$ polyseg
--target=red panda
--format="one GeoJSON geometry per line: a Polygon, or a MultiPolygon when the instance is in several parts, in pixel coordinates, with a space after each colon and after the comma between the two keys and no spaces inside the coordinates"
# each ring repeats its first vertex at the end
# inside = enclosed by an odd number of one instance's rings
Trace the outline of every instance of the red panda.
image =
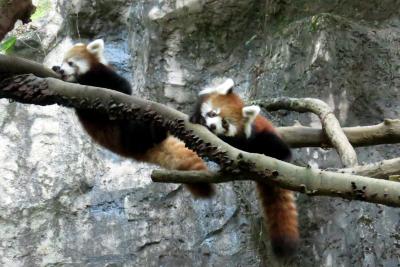
{"type": "MultiPolygon", "coordinates": [[[[184,170],[206,170],[207,168],[202,159],[194,152],[188,149],[182,141],[169,135],[167,129],[161,126],[150,123],[132,120],[110,120],[107,115],[89,109],[79,108],[76,113],[83,127],[93,140],[102,146],[119,155],[141,161],[157,164],[162,167],[169,169],[184,170]]],[[[104,40],[98,39],[86,45],[81,43],[74,45],[70,50],[66,52],[61,66],[54,66],[53,70],[60,74],[61,78],[65,81],[71,82],[75,82],[86,85],[106,88],[130,95],[132,90],[129,82],[108,66],[103,54],[104,48],[104,40]]],[[[211,184],[199,184],[187,185],[188,189],[197,197],[211,197],[214,193],[214,188],[211,184]]]]}
{"type": "MultiPolygon", "coordinates": [[[[234,83],[232,79],[228,79],[218,86],[204,89],[199,94],[199,99],[195,109],[190,118],[190,122],[201,124],[205,126],[224,141],[229,144],[244,151],[263,154],[281,160],[289,160],[291,157],[291,152],[288,146],[279,136],[271,122],[259,114],[260,110],[258,106],[245,106],[241,98],[236,94],[232,90],[234,83]]],[[[291,255],[296,251],[299,241],[299,235],[297,213],[293,192],[269,184],[257,182],[257,188],[260,200],[269,230],[272,247],[275,255],[282,257],[291,255]]]]}

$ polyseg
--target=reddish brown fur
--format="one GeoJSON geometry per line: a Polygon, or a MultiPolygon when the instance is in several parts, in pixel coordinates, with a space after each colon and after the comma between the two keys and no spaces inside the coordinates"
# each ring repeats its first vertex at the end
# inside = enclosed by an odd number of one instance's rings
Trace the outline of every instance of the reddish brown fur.
{"type": "MultiPolygon", "coordinates": [[[[171,136],[166,139],[162,142],[154,147],[148,150],[144,155],[140,154],[132,154],[129,150],[124,148],[119,142],[115,141],[119,139],[120,132],[120,128],[116,122],[108,121],[101,122],[99,121],[93,121],[93,118],[87,120],[82,116],[78,116],[83,126],[90,136],[98,143],[109,150],[122,156],[133,158],[139,161],[143,161],[155,164],[168,169],[181,170],[207,170],[207,167],[202,159],[193,151],[185,147],[185,144],[180,140],[171,136]]],[[[186,186],[191,192],[194,195],[201,198],[207,198],[213,196],[215,193],[215,188],[210,184],[187,184],[186,186]]]]}
{"type": "Polygon", "coordinates": [[[244,121],[242,111],[243,106],[244,108],[244,103],[238,95],[233,93],[230,93],[226,95],[216,94],[212,94],[206,99],[210,100],[213,107],[219,107],[221,110],[219,116],[224,118],[228,118],[230,123],[234,124],[239,130],[239,134],[241,134],[244,128],[244,121]]]}
{"type": "Polygon", "coordinates": [[[278,132],[276,130],[273,125],[269,120],[264,117],[260,115],[258,115],[255,120],[254,123],[256,133],[257,132],[261,132],[265,131],[268,132],[272,132],[279,136],[278,132]]]}
{"type": "MultiPolygon", "coordinates": [[[[185,147],[185,144],[180,140],[174,137],[170,136],[165,140],[161,143],[155,147],[149,150],[146,154],[139,157],[136,159],[148,162],[157,164],[164,168],[178,170],[207,170],[207,167],[203,161],[196,153],[189,149],[185,147]]],[[[215,192],[214,187],[210,184],[187,184],[186,186],[195,196],[202,197],[208,197],[212,196],[215,192]]]]}
{"type": "MultiPolygon", "coordinates": [[[[164,168],[180,170],[208,170],[202,159],[194,152],[185,147],[184,143],[178,139],[173,137],[168,137],[163,141],[147,151],[144,155],[132,152],[128,149],[124,147],[120,140],[121,121],[112,121],[102,116],[97,116],[96,114],[86,110],[77,110],[78,117],[82,125],[89,135],[93,138],[95,142],[117,154],[137,160],[157,164],[164,168]]],[[[65,55],[64,60],[67,60],[72,57],[78,57],[87,60],[90,66],[93,67],[101,63],[98,57],[87,50],[87,45],[74,45],[65,55]]],[[[210,184],[196,184],[191,185],[187,185],[188,189],[197,197],[211,197],[215,192],[214,187],[210,184]]]]}
{"type": "MultiPolygon", "coordinates": [[[[293,192],[268,184],[262,183],[257,183],[257,189],[265,218],[265,223],[268,227],[273,249],[277,256],[283,256],[290,255],[295,251],[299,241],[299,235],[297,213],[293,192]]],[[[238,128],[238,135],[243,131],[243,116],[242,111],[244,104],[237,94],[230,93],[226,95],[214,94],[210,94],[206,100],[211,100],[213,106],[221,108],[220,116],[234,123],[238,128]]],[[[258,115],[254,122],[255,132],[272,132],[279,136],[272,123],[265,117],[258,115]]]]}
{"type": "Polygon", "coordinates": [[[120,129],[119,125],[117,121],[103,120],[94,120],[93,117],[95,116],[85,116],[87,111],[84,112],[76,111],[79,119],[82,125],[86,131],[91,137],[95,142],[117,154],[127,157],[132,156],[129,152],[122,147],[119,142],[116,142],[116,140],[119,140],[120,133],[120,129]]]}
{"type": "Polygon", "coordinates": [[[86,59],[90,66],[92,66],[99,63],[99,59],[95,55],[91,53],[87,50],[87,46],[83,44],[77,44],[79,45],[75,45],[65,54],[64,59],[65,60],[75,56],[84,59],[86,59]]]}
{"type": "Polygon", "coordinates": [[[295,251],[299,242],[299,233],[298,226],[297,211],[293,195],[293,192],[273,186],[262,183],[257,183],[257,188],[261,204],[263,211],[267,218],[266,218],[265,222],[268,227],[272,245],[272,247],[276,255],[281,256],[292,255],[295,251]]]}

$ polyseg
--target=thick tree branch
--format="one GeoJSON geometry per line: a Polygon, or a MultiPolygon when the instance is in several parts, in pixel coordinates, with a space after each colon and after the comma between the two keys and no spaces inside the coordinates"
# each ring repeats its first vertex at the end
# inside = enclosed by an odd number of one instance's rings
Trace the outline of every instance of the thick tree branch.
{"type": "Polygon", "coordinates": [[[12,30],[16,21],[20,20],[24,23],[28,23],[30,20],[30,16],[35,12],[35,6],[33,6],[31,0],[0,0],[0,42],[8,32],[12,30]]]}
{"type": "Polygon", "coordinates": [[[52,78],[39,78],[32,75],[21,75],[4,79],[4,74],[0,86],[0,98],[7,98],[21,102],[41,105],[58,104],[70,107],[83,108],[91,108],[107,114],[112,118],[122,118],[149,121],[162,124],[170,130],[172,134],[183,140],[187,145],[201,156],[206,157],[218,163],[225,172],[236,173],[245,173],[252,177],[289,189],[306,193],[312,195],[324,195],[335,196],[350,199],[355,199],[392,206],[400,206],[400,183],[347,174],[338,173],[300,167],[258,154],[247,153],[230,146],[222,141],[202,126],[189,123],[185,114],[155,102],[143,100],[133,96],[128,96],[111,90],[68,83],[52,78]]]}
{"type": "MultiPolygon", "coordinates": [[[[239,180],[246,180],[263,181],[262,177],[255,176],[249,173],[241,173],[237,174],[217,172],[194,171],[154,170],[151,176],[154,182],[173,183],[193,183],[204,182],[221,183],[239,180]]],[[[331,169],[328,171],[332,171],[340,173],[353,174],[388,180],[391,176],[400,174],[400,158],[396,158],[389,160],[384,160],[379,162],[357,166],[352,168],[336,169],[331,169]]],[[[324,186],[322,180],[320,187],[324,186]]],[[[288,181],[282,181],[285,185],[288,181]]],[[[309,188],[312,192],[315,189],[309,188]]],[[[331,188],[326,188],[327,190],[331,188]]],[[[272,177],[273,173],[271,173],[272,177]]]]}
{"type": "MultiPolygon", "coordinates": [[[[382,123],[375,125],[368,126],[346,127],[342,128],[345,134],[352,145],[356,147],[361,146],[367,146],[383,144],[389,144],[400,143],[400,119],[385,119],[382,123]]],[[[282,137],[292,148],[307,147],[330,147],[332,146],[322,129],[302,126],[294,126],[290,127],[279,127],[278,130],[282,137]]]]}
{"type": "MultiPolygon", "coordinates": [[[[345,134],[353,146],[366,146],[384,144],[400,143],[400,120],[396,120],[386,119],[384,122],[377,125],[352,127],[342,128],[345,134]]],[[[278,130],[282,137],[292,148],[309,147],[330,147],[332,146],[322,129],[300,126],[294,126],[290,127],[278,127],[278,130]]],[[[40,64],[32,61],[17,57],[0,55],[0,73],[7,73],[22,74],[31,73],[39,77],[48,77],[59,78],[56,73],[40,64]]]]}
{"type": "Polygon", "coordinates": [[[43,66],[43,65],[36,62],[18,57],[4,55],[0,54],[0,74],[26,74],[30,73],[36,76],[45,78],[46,77],[59,78],[59,75],[50,69],[43,66]]]}
{"type": "Polygon", "coordinates": [[[329,106],[324,102],[318,99],[308,98],[297,99],[282,97],[284,98],[279,98],[263,100],[253,101],[253,103],[259,105],[268,110],[273,110],[286,109],[301,112],[312,112],[319,116],[323,128],[332,145],[336,148],[344,166],[349,167],[358,165],[356,153],[343,131],[338,120],[337,120],[329,106]]]}

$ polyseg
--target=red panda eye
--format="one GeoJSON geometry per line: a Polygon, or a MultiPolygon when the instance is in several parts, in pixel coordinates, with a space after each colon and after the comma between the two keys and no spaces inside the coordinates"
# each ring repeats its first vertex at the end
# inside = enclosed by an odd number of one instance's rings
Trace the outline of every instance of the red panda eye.
{"type": "Polygon", "coordinates": [[[212,118],[217,116],[217,113],[213,111],[209,111],[207,114],[208,117],[212,118]]]}
{"type": "Polygon", "coordinates": [[[68,61],[68,65],[71,67],[73,67],[74,64],[72,64],[74,63],[70,61],[69,63],[68,61]]]}

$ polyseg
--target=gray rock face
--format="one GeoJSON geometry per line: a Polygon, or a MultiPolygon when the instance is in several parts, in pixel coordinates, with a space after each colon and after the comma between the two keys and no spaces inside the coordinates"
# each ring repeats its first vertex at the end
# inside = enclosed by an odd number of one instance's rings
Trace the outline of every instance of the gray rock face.
{"type": "MultiPolygon", "coordinates": [[[[213,200],[194,200],[181,185],[152,184],[149,175],[154,166],[120,158],[92,143],[82,130],[72,111],[58,106],[41,107],[17,104],[1,100],[0,109],[0,265],[5,266],[386,266],[398,266],[400,257],[399,210],[372,204],[298,195],[298,201],[302,241],[298,256],[279,263],[271,254],[266,230],[263,226],[252,183],[246,182],[218,185],[219,194],[213,200]]],[[[42,54],[38,53],[37,47],[25,47],[26,39],[18,43],[16,53],[40,60],[51,66],[60,62],[62,53],[71,41],[84,41],[98,37],[105,38],[107,58],[131,82],[136,94],[189,112],[201,88],[216,79],[231,77],[235,80],[238,92],[247,99],[282,96],[303,97],[317,97],[329,103],[344,126],[374,124],[384,119],[399,117],[400,1],[294,1],[208,0],[124,1],[72,1],[54,0],[48,15],[35,22],[36,28],[28,30],[24,37],[41,47],[42,54]],[[43,43],[35,41],[38,35],[43,43]]],[[[305,148],[295,150],[295,164],[321,167],[341,167],[336,152],[305,148]]],[[[399,145],[383,145],[357,149],[360,162],[371,162],[399,156],[399,145]]],[[[320,126],[314,115],[280,112],[267,115],[278,125],[289,125],[298,119],[303,125],[320,126]]]]}

